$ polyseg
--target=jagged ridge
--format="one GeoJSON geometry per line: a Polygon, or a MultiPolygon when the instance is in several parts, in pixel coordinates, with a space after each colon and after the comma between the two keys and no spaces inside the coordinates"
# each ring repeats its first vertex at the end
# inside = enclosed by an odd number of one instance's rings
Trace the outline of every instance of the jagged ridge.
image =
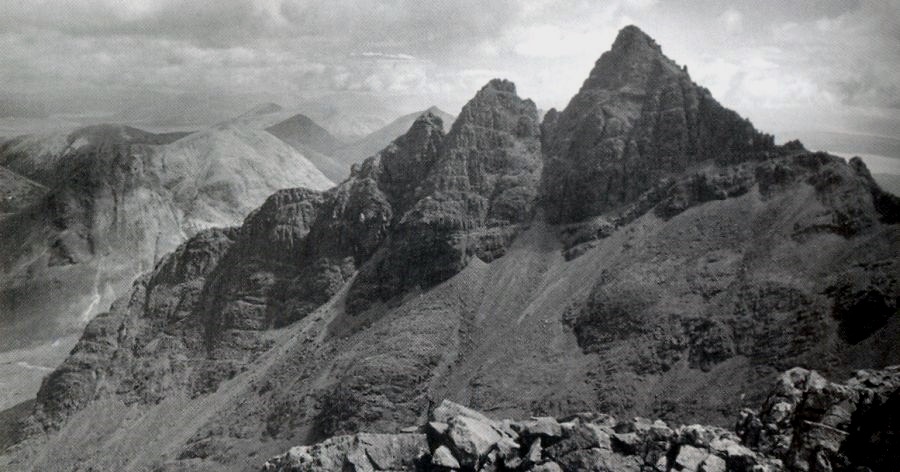
{"type": "MultiPolygon", "coordinates": [[[[145,402],[158,401],[166,390],[161,384],[182,387],[193,395],[200,394],[236,372],[246,354],[257,355],[268,347],[263,331],[295,322],[332,297],[351,275],[381,248],[381,253],[418,261],[417,268],[442,271],[436,276],[405,273],[411,265],[386,265],[396,259],[376,258],[360,275],[357,284],[371,284],[367,277],[379,279],[374,301],[364,297],[359,285],[352,286],[348,308],[359,311],[372,302],[385,300],[423,279],[430,286],[458,272],[486,239],[481,232],[488,226],[500,231],[529,217],[535,194],[539,167],[536,110],[533,104],[516,98],[513,84],[496,80],[487,85],[464,110],[463,115],[445,140],[440,117],[427,113],[421,116],[404,136],[354,170],[348,181],[325,193],[302,189],[278,191],[236,231],[204,233],[161,262],[150,278],[137,286],[146,293],[135,306],[117,308],[96,320],[70,358],[43,386],[39,397],[45,424],[54,425],[73,411],[68,406],[79,405],[102,393],[92,388],[73,389],[73,385],[99,385],[83,375],[80,355],[105,330],[102,326],[137,322],[122,312],[137,310],[143,313],[139,326],[123,330],[130,334],[103,348],[118,361],[105,365],[110,379],[123,377],[121,369],[132,369],[114,352],[133,352],[145,335],[152,339],[160,330],[178,341],[157,352],[138,352],[138,356],[184,357],[197,367],[160,376],[153,372],[123,376],[147,380],[118,388],[145,402]],[[196,257],[220,263],[199,263],[206,271],[173,271],[172,266],[197,265],[196,257]],[[481,154],[498,143],[506,143],[489,157],[490,172],[483,172],[481,154]],[[416,227],[428,231],[433,239],[421,246],[416,227]],[[457,265],[442,269],[440,258],[457,259],[457,265]],[[472,233],[479,239],[467,245],[455,245],[472,233]],[[433,245],[445,245],[435,255],[433,245]],[[380,247],[390,237],[387,250],[380,247]]],[[[509,235],[484,249],[496,250],[511,239],[509,235]]]]}

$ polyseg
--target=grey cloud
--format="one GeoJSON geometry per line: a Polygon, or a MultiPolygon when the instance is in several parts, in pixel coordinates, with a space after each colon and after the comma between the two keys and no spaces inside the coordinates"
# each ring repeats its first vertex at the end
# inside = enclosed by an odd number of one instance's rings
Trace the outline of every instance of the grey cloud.
{"type": "Polygon", "coordinates": [[[221,97],[221,101],[296,100],[332,93],[379,96],[394,104],[401,98],[417,108],[437,103],[451,111],[470,97],[486,78],[462,71],[489,70],[517,82],[522,93],[530,96],[543,108],[564,106],[623,22],[634,22],[656,37],[667,51],[738,111],[754,119],[784,113],[777,105],[804,107],[817,117],[816,102],[834,100],[833,106],[897,110],[897,81],[893,78],[900,63],[900,3],[869,0],[761,0],[752,8],[737,0],[611,0],[603,3],[586,0],[439,0],[435,1],[287,0],[139,0],[33,0],[29,2],[0,0],[0,82],[7,93],[40,97],[71,110],[80,107],[116,110],[129,103],[170,102],[181,96],[221,97]],[[730,7],[741,12],[743,29],[733,34],[724,35],[716,19],[730,7]],[[762,71],[760,60],[772,63],[762,71]]]}
{"type": "Polygon", "coordinates": [[[294,30],[305,35],[333,37],[334,42],[348,48],[399,50],[414,55],[435,55],[463,49],[501,31],[517,18],[519,7],[511,0],[485,2],[473,0],[423,2],[414,0],[391,0],[363,5],[359,2],[351,0],[337,0],[330,2],[300,1],[285,1],[282,5],[281,12],[294,30]]]}
{"type": "Polygon", "coordinates": [[[167,0],[163,1],[129,2],[90,0],[77,2],[65,0],[44,0],[38,3],[9,1],[4,7],[6,14],[0,23],[8,31],[46,30],[62,32],[75,37],[139,36],[172,39],[189,39],[205,45],[227,45],[263,34],[273,25],[272,18],[263,11],[254,7],[254,3],[241,0],[203,0],[184,2],[167,0]],[[143,5],[147,6],[131,8],[127,5],[143,5]]]}
{"type": "Polygon", "coordinates": [[[0,20],[0,24],[6,31],[20,31],[37,28],[84,37],[136,36],[190,41],[208,47],[225,47],[243,45],[260,38],[287,37],[319,47],[337,46],[346,49],[351,45],[368,49],[405,48],[415,52],[432,52],[466,46],[497,32],[516,19],[520,7],[512,0],[485,2],[470,0],[424,2],[409,0],[387,0],[376,2],[365,2],[357,0],[334,0],[327,2],[311,0],[273,0],[262,2],[243,0],[194,0],[187,2],[171,0],[149,0],[145,2],[44,0],[37,4],[7,0],[2,8],[6,13],[0,20]],[[145,7],[128,7],[143,4],[149,5],[145,7]]]}
{"type": "Polygon", "coordinates": [[[896,77],[892,75],[881,76],[871,71],[867,72],[853,78],[834,82],[834,89],[844,104],[859,107],[886,107],[900,110],[900,87],[896,82],[896,77]]]}

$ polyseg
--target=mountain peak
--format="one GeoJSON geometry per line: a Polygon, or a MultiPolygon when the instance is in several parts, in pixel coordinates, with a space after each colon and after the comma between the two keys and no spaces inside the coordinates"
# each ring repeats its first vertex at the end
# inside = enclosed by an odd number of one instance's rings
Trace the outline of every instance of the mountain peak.
{"type": "Polygon", "coordinates": [[[452,136],[459,134],[453,131],[467,125],[481,126],[490,128],[500,126],[504,132],[513,132],[518,136],[538,136],[537,125],[537,111],[535,103],[529,99],[522,99],[517,95],[515,83],[505,79],[492,79],[477,92],[475,96],[462,108],[448,135],[451,140],[456,139],[452,136]],[[525,118],[520,129],[513,131],[518,125],[508,122],[500,124],[497,121],[497,113],[501,113],[504,117],[513,120],[516,124],[519,117],[525,118]]]}
{"type": "Polygon", "coordinates": [[[562,112],[545,117],[543,148],[548,163],[544,168],[543,177],[553,220],[571,222],[592,217],[633,201],[659,179],[680,173],[699,162],[747,160],[773,150],[773,138],[756,131],[748,121],[721,106],[708,91],[693,82],[686,70],[664,55],[657,42],[635,26],[627,26],[620,31],[611,49],[601,55],[579,92],[562,112]]]}
{"type": "Polygon", "coordinates": [[[610,50],[602,54],[596,63],[588,78],[582,86],[582,90],[591,89],[619,89],[625,87],[629,88],[636,92],[643,90],[649,82],[662,74],[669,76],[687,76],[686,72],[673,61],[665,56],[656,41],[636,26],[631,25],[621,29],[610,50]]]}
{"type": "Polygon", "coordinates": [[[282,124],[291,123],[298,125],[307,126],[314,126],[318,128],[322,128],[310,118],[308,116],[301,113],[296,113],[298,114],[293,115],[285,120],[273,126],[277,126],[282,124]]]}
{"type": "Polygon", "coordinates": [[[506,79],[495,78],[488,82],[481,90],[483,92],[489,90],[493,90],[501,92],[505,92],[515,94],[517,93],[515,84],[513,82],[506,79]]]}
{"type": "Polygon", "coordinates": [[[417,117],[410,129],[410,130],[425,127],[443,129],[443,120],[439,113],[444,113],[435,107],[431,107],[417,117]]]}
{"type": "Polygon", "coordinates": [[[321,153],[328,154],[334,151],[341,143],[325,129],[306,115],[298,113],[265,129],[270,133],[294,147],[301,150],[307,147],[321,153]]]}
{"type": "Polygon", "coordinates": [[[635,25],[628,25],[620,30],[612,46],[612,51],[628,51],[653,50],[661,52],[661,47],[657,44],[655,40],[635,25]]]}

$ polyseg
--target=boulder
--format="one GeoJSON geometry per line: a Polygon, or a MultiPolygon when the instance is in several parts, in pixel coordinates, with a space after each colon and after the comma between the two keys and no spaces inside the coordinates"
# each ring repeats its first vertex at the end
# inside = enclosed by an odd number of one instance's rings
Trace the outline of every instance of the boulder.
{"type": "Polygon", "coordinates": [[[460,468],[460,464],[447,446],[440,446],[432,452],[431,464],[437,467],[441,467],[454,470],[460,468]]]}
{"type": "Polygon", "coordinates": [[[676,467],[687,472],[694,472],[698,470],[701,464],[705,462],[709,455],[709,452],[689,445],[684,445],[679,448],[675,461],[676,467]]]}
{"type": "Polygon", "coordinates": [[[539,464],[532,468],[530,472],[563,472],[562,467],[558,464],[554,462],[544,462],[546,463],[539,464]]]}
{"type": "Polygon", "coordinates": [[[726,472],[727,468],[725,460],[718,456],[713,454],[709,454],[700,465],[698,471],[701,472],[726,472]]]}
{"type": "Polygon", "coordinates": [[[518,424],[513,424],[513,429],[518,430],[519,434],[526,437],[541,437],[545,442],[554,441],[562,437],[562,429],[559,422],[555,418],[549,417],[536,417],[518,424]]]}
{"type": "Polygon", "coordinates": [[[461,465],[468,467],[474,467],[503,437],[489,423],[467,416],[458,416],[450,419],[448,423],[449,427],[447,434],[452,450],[456,453],[461,465]]]}
{"type": "Polygon", "coordinates": [[[432,411],[431,416],[434,422],[448,424],[452,418],[459,417],[467,417],[488,424],[493,423],[493,421],[481,413],[475,410],[445,399],[441,404],[432,411]]]}
{"type": "Polygon", "coordinates": [[[531,443],[525,456],[526,463],[537,464],[542,462],[543,454],[543,449],[541,443],[541,439],[538,437],[531,443]]]}
{"type": "Polygon", "coordinates": [[[294,447],[284,454],[271,459],[266,462],[263,469],[279,472],[365,472],[379,470],[415,470],[416,465],[429,450],[423,434],[377,434],[359,433],[355,435],[334,437],[315,445],[294,447]]]}

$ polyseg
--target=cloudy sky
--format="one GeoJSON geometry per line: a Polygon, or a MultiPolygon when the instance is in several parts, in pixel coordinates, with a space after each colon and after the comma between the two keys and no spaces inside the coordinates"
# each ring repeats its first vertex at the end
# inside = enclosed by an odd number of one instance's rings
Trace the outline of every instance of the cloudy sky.
{"type": "Polygon", "coordinates": [[[658,40],[666,54],[687,67],[695,80],[711,89],[714,95],[764,129],[776,132],[793,129],[839,130],[893,136],[900,123],[900,0],[808,0],[786,1],[656,0],[570,1],[396,0],[196,0],[0,0],[0,96],[26,97],[66,111],[112,112],[149,103],[193,96],[250,102],[272,100],[288,106],[317,97],[375,97],[404,112],[435,104],[454,113],[488,78],[503,77],[516,81],[520,94],[534,99],[540,108],[563,107],[576,91],[599,55],[609,48],[620,26],[634,23],[658,40]]]}

